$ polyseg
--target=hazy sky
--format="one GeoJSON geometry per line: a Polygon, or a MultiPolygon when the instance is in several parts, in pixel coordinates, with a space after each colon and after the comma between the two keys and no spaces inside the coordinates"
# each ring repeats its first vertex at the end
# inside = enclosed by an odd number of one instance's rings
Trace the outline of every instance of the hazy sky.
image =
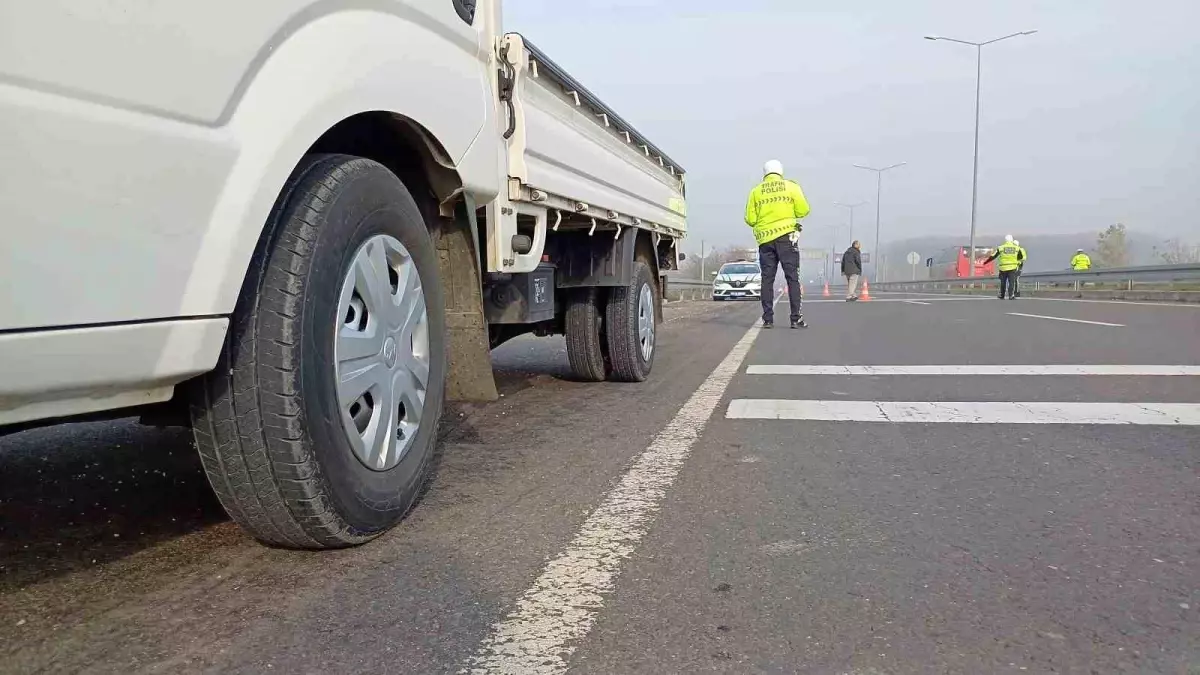
{"type": "Polygon", "coordinates": [[[792,0],[505,0],[506,29],[523,33],[687,169],[691,251],[704,239],[711,245],[751,242],[740,213],[765,159],[780,158],[789,177],[800,181],[814,209],[805,229],[811,245],[829,245],[846,216],[833,202],[872,201],[856,213],[855,236],[873,243],[875,177],[851,165],[909,163],[883,177],[883,241],[927,234],[962,234],[965,243],[969,221],[975,66],[974,47],[921,39],[930,34],[980,41],[1022,30],[1038,29],[1040,33],[984,47],[979,216],[980,233],[1097,231],[1118,220],[1135,230],[1200,238],[1200,0],[846,0],[836,4],[792,0]]]}

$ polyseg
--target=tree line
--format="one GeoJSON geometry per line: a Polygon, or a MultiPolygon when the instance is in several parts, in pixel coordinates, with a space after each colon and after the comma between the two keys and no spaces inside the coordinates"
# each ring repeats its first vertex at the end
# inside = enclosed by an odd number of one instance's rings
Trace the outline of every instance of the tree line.
{"type": "MultiPolygon", "coordinates": [[[[1111,225],[1098,235],[1092,257],[1094,266],[1105,268],[1116,268],[1129,266],[1131,258],[1126,227],[1122,222],[1111,225]]],[[[1200,263],[1200,246],[1187,244],[1178,237],[1167,240],[1153,250],[1155,258],[1167,264],[1200,263]]]]}

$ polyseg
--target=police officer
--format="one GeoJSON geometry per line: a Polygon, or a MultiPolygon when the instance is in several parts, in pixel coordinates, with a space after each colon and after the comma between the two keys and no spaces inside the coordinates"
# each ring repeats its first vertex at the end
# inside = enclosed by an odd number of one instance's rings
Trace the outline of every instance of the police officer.
{"type": "Polygon", "coordinates": [[[798,235],[802,228],[799,221],[810,213],[810,208],[799,185],[784,178],[782,164],[775,159],[765,163],[763,170],[764,178],[750,193],[745,210],[745,221],[752,229],[759,248],[759,259],[762,275],[761,297],[764,328],[772,328],[774,323],[774,281],[778,267],[782,267],[787,284],[790,306],[790,325],[792,329],[808,327],[803,318],[801,290],[798,279],[799,256],[798,235]]]}
{"type": "Polygon", "coordinates": [[[1015,299],[1017,272],[1023,259],[1023,251],[1014,241],[1013,236],[1010,234],[1005,236],[1005,242],[989,257],[984,261],[984,265],[998,259],[1000,290],[999,298],[1003,300],[1006,296],[1010,299],[1015,299]]]}
{"type": "Polygon", "coordinates": [[[1084,249],[1080,248],[1070,261],[1071,268],[1075,271],[1085,271],[1090,269],[1091,265],[1090,257],[1084,252],[1084,249]]]}

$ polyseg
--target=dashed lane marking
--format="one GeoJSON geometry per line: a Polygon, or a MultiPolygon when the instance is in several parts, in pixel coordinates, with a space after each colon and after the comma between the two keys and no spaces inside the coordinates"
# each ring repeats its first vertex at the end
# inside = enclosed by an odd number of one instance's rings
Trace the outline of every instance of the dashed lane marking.
{"type": "Polygon", "coordinates": [[[1015,312],[1008,312],[1007,315],[1050,320],[1111,327],[1124,327],[1124,324],[1085,320],[1062,317],[1021,313],[1015,312]]]}

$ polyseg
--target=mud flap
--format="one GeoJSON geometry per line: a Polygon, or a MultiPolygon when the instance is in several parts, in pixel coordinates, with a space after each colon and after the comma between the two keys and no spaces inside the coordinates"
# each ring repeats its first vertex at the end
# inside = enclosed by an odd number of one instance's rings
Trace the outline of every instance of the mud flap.
{"type": "Polygon", "coordinates": [[[468,218],[469,211],[460,204],[454,219],[443,219],[436,240],[446,305],[446,328],[449,345],[446,396],[451,401],[487,402],[499,399],[493,374],[488,329],[484,316],[479,261],[476,249],[473,218],[468,218]]]}

